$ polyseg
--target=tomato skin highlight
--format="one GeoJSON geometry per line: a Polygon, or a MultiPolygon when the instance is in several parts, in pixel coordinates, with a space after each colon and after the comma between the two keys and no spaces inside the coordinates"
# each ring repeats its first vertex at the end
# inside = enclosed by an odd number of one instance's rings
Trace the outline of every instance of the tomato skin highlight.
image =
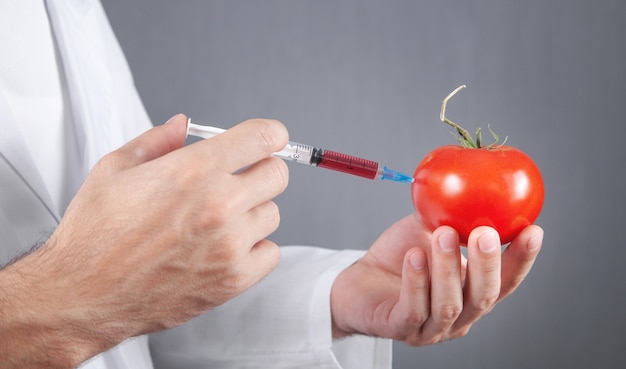
{"type": "Polygon", "coordinates": [[[491,226],[498,231],[503,245],[512,241],[521,230],[535,221],[540,214],[544,198],[544,186],[540,171],[531,158],[519,149],[509,146],[501,146],[490,148],[465,148],[460,146],[450,145],[439,147],[426,155],[414,172],[415,181],[411,187],[412,201],[426,227],[432,231],[439,226],[445,225],[453,227],[459,234],[461,242],[466,246],[470,231],[479,226],[491,226]]]}

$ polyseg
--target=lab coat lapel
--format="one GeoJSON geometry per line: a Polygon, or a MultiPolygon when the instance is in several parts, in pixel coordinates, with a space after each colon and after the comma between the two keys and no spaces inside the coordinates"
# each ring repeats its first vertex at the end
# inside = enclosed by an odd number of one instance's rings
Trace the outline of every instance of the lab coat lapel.
{"type": "Polygon", "coordinates": [[[101,54],[102,50],[97,48],[93,40],[93,27],[90,15],[95,13],[99,5],[95,1],[85,0],[46,0],[46,4],[50,21],[61,58],[67,84],[73,121],[76,132],[79,152],[82,153],[83,171],[85,175],[101,157],[110,150],[111,135],[109,120],[111,110],[113,81],[101,54]]]}
{"type": "MultiPolygon", "coordinates": [[[[108,128],[109,107],[112,99],[112,81],[104,63],[100,61],[90,41],[94,35],[86,32],[90,18],[81,16],[86,12],[91,12],[98,3],[91,0],[45,0],[51,26],[60,54],[68,89],[73,122],[82,159],[82,170],[74,171],[73,175],[84,178],[90,169],[100,157],[110,150],[107,144],[110,142],[108,128]]],[[[43,211],[32,210],[32,214],[39,214],[43,218],[21,223],[32,224],[35,228],[43,224],[51,225],[58,224],[60,217],[35,164],[28,150],[22,134],[4,96],[0,93],[0,170],[7,182],[0,198],[0,208],[7,217],[13,219],[10,213],[16,211],[14,202],[19,198],[23,209],[33,209],[39,206],[43,211]]],[[[17,233],[28,235],[32,230],[28,229],[17,233]]]]}
{"type": "MultiPolygon", "coordinates": [[[[101,70],[106,67],[99,63],[90,46],[89,38],[82,29],[89,20],[79,15],[92,9],[96,2],[89,0],[45,0],[51,26],[60,54],[68,89],[73,122],[82,159],[83,169],[73,173],[81,180],[95,163],[106,151],[102,142],[108,142],[107,122],[111,95],[111,85],[110,74],[101,70]],[[99,77],[98,83],[88,83],[99,77]]],[[[12,183],[21,182],[43,206],[48,214],[57,222],[60,218],[43,181],[29,152],[23,137],[3,95],[0,95],[0,159],[7,174],[20,180],[12,183]]],[[[11,193],[8,189],[4,189],[6,197],[11,193]]]]}
{"type": "MultiPolygon", "coordinates": [[[[0,158],[3,162],[2,170],[7,171],[6,178],[15,177],[27,188],[36,199],[45,209],[52,219],[58,222],[58,214],[53,210],[55,208],[46,187],[32,158],[27,148],[26,143],[5,98],[3,94],[0,95],[0,158]]],[[[0,207],[6,210],[5,203],[5,196],[11,196],[11,189],[3,188],[4,194],[0,200],[0,207]]]]}

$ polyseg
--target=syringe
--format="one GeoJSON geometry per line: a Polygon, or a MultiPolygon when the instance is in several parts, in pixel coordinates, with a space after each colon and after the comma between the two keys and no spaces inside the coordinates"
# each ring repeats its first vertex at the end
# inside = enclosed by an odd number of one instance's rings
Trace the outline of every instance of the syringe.
{"type": "MultiPolygon", "coordinates": [[[[406,183],[411,183],[414,181],[413,177],[380,165],[376,162],[345,154],[312,146],[289,141],[286,147],[282,150],[272,155],[282,159],[298,163],[325,168],[357,176],[374,180],[378,179],[406,183]]],[[[224,129],[191,123],[189,118],[187,126],[187,135],[191,135],[203,138],[211,138],[225,131],[224,129]]]]}

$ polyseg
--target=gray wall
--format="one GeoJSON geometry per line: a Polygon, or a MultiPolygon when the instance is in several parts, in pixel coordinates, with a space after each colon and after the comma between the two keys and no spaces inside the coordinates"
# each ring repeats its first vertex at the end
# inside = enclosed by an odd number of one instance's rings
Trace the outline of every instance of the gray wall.
{"type": "MultiPolygon", "coordinates": [[[[394,368],[604,368],[624,366],[622,333],[626,331],[626,282],[623,271],[626,255],[626,207],[624,163],[626,76],[626,2],[619,0],[363,1],[204,1],[104,0],[106,8],[134,72],[139,89],[154,123],[162,122],[175,113],[184,112],[200,122],[229,127],[250,117],[274,117],[288,125],[292,139],[377,160],[397,169],[412,172],[419,160],[434,147],[455,142],[438,118],[441,99],[460,83],[469,85],[450,104],[449,116],[471,130],[489,124],[511,144],[528,152],[542,169],[546,187],[546,202],[538,223],[546,229],[544,249],[534,269],[519,291],[483,318],[465,338],[421,349],[395,344],[394,368]]],[[[319,169],[290,165],[290,188],[278,198],[283,222],[272,238],[281,244],[307,244],[333,248],[366,248],[389,224],[413,211],[408,186],[384,182],[376,183],[319,169]]]]}

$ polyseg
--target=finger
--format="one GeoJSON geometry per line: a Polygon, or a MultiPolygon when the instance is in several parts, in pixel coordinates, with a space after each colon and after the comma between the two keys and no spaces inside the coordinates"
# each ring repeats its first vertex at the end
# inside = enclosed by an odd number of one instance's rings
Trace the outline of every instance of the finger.
{"type": "Polygon", "coordinates": [[[218,165],[230,174],[267,157],[273,153],[281,150],[288,144],[288,134],[286,129],[283,124],[276,120],[262,119],[252,119],[244,122],[208,140],[198,142],[196,145],[192,145],[198,152],[194,153],[200,157],[213,158],[218,165]]]}
{"type": "Polygon", "coordinates": [[[258,242],[272,234],[278,227],[280,223],[280,214],[279,209],[276,203],[272,201],[266,201],[266,202],[252,209],[239,217],[234,226],[233,229],[245,229],[245,232],[239,232],[239,236],[243,238],[243,243],[250,246],[245,252],[249,252],[252,247],[258,242]]]}
{"type": "Polygon", "coordinates": [[[277,158],[269,157],[253,165],[234,177],[234,184],[239,190],[234,192],[240,195],[238,199],[233,199],[233,201],[238,201],[247,206],[247,210],[274,198],[285,190],[289,181],[289,174],[287,164],[282,160],[277,158]]]}
{"type": "Polygon", "coordinates": [[[235,260],[234,269],[231,274],[237,277],[232,280],[236,285],[231,286],[232,290],[241,292],[248,288],[266,275],[275,268],[280,256],[278,248],[274,243],[264,238],[277,229],[280,219],[278,208],[274,202],[269,201],[241,215],[225,229],[221,230],[218,234],[213,234],[214,244],[220,244],[219,249],[224,251],[225,257],[229,260],[235,260]]]}
{"type": "Polygon", "coordinates": [[[424,322],[429,318],[430,310],[428,259],[426,253],[419,248],[414,248],[406,252],[402,269],[402,278],[400,292],[400,296],[397,304],[393,309],[391,315],[390,326],[393,336],[400,340],[407,341],[412,335],[416,338],[420,335],[424,322]]]}
{"type": "Polygon", "coordinates": [[[140,135],[115,151],[107,155],[100,165],[101,169],[113,171],[119,171],[127,169],[155,159],[184,146],[186,135],[186,131],[187,117],[183,114],[178,114],[169,119],[167,123],[153,128],[140,135]]]}
{"type": "Polygon", "coordinates": [[[463,312],[455,324],[457,329],[463,329],[477,320],[492,309],[496,302],[500,293],[501,281],[501,245],[499,235],[493,228],[487,227],[478,227],[471,232],[468,241],[468,263],[467,276],[464,288],[464,303],[463,312]]]}
{"type": "Polygon", "coordinates": [[[431,278],[431,312],[429,320],[425,323],[425,336],[437,336],[448,331],[460,314],[463,307],[463,303],[461,279],[461,257],[458,233],[450,227],[444,226],[435,230],[433,236],[431,278]]]}
{"type": "Polygon", "coordinates": [[[230,251],[229,257],[239,260],[246,259],[256,246],[256,244],[264,239],[274,232],[278,228],[280,221],[280,216],[279,209],[276,203],[272,201],[268,201],[244,213],[242,213],[231,219],[224,228],[213,232],[213,238],[217,240],[217,243],[221,244],[230,251]]]}
{"type": "Polygon", "coordinates": [[[256,243],[242,263],[243,271],[249,275],[249,282],[246,289],[257,283],[275,269],[280,260],[280,249],[275,243],[264,238],[256,243]]]}
{"type": "Polygon", "coordinates": [[[500,300],[511,294],[523,281],[528,274],[534,263],[542,245],[544,233],[542,228],[536,225],[532,225],[525,228],[512,242],[503,253],[502,258],[502,284],[500,294],[500,300]]]}
{"type": "Polygon", "coordinates": [[[280,251],[277,245],[271,241],[265,239],[256,243],[249,253],[239,260],[237,264],[232,266],[235,268],[229,271],[230,276],[222,282],[224,286],[226,296],[226,300],[234,297],[249,289],[269,274],[278,264],[280,260],[280,251]]]}

